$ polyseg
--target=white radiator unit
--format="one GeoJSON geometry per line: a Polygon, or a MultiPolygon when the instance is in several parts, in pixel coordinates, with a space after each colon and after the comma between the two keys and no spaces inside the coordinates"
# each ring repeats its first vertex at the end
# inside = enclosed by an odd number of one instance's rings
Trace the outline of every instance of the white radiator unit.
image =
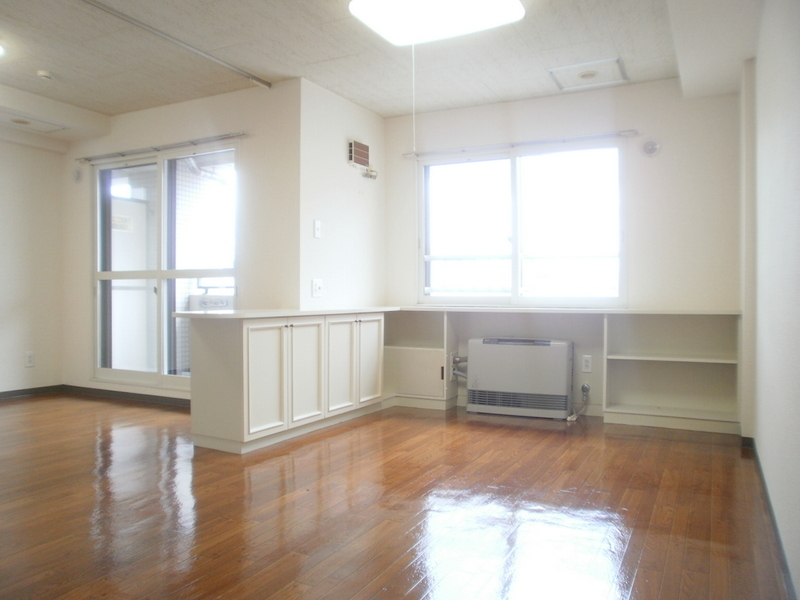
{"type": "Polygon", "coordinates": [[[468,349],[467,389],[468,396],[467,411],[474,412],[565,419],[570,415],[573,374],[573,343],[568,341],[510,338],[477,338],[469,340],[468,349]]]}

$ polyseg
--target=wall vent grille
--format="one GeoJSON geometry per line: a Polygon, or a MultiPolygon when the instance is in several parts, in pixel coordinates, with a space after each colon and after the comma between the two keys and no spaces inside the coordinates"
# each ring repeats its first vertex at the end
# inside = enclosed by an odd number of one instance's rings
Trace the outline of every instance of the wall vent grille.
{"type": "Polygon", "coordinates": [[[355,141],[350,141],[348,144],[349,155],[348,153],[348,163],[369,168],[369,146],[355,141]]]}

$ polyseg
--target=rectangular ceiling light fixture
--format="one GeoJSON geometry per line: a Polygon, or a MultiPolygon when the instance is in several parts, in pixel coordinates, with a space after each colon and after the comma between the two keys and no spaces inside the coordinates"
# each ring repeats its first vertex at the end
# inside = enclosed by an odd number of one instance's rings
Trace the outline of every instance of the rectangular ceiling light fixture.
{"type": "Polygon", "coordinates": [[[493,28],[520,20],[525,14],[525,10],[519,0],[351,0],[349,7],[352,14],[395,46],[403,46],[450,38],[493,28]]]}

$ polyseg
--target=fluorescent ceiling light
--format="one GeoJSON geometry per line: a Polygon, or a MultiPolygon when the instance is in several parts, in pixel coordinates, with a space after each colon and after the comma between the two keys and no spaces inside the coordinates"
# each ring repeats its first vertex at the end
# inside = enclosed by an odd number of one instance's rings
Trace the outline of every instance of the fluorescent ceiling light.
{"type": "Polygon", "coordinates": [[[3,46],[0,46],[0,56],[6,55],[5,54],[6,52],[3,46]]]}
{"type": "Polygon", "coordinates": [[[449,38],[493,28],[520,20],[525,15],[525,10],[519,0],[351,0],[349,7],[351,13],[365,24],[394,45],[402,46],[449,38]]]}

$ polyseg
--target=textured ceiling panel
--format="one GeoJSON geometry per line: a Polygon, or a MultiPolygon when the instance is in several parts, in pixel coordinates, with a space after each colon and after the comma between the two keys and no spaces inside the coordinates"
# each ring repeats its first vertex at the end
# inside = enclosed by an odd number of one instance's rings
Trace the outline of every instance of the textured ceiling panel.
{"type": "MultiPolygon", "coordinates": [[[[560,92],[546,70],[604,59],[621,57],[633,82],[676,77],[678,72],[665,0],[523,0],[528,13],[522,21],[491,31],[416,47],[417,110],[425,111],[550,95],[560,92]]],[[[390,45],[350,15],[346,0],[101,0],[108,6],[269,82],[302,76],[385,117],[411,112],[411,50],[390,45]]],[[[0,43],[7,47],[8,55],[0,59],[0,84],[110,115],[241,89],[254,85],[245,78],[81,0],[0,0],[0,43]],[[48,69],[55,77],[49,82],[36,77],[37,69],[48,69]]]]}

